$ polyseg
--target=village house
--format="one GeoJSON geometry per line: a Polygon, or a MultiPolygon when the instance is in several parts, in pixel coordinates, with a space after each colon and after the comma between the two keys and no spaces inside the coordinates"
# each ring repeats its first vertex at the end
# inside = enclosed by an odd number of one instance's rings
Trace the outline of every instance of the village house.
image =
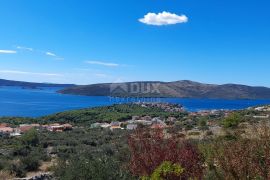
{"type": "Polygon", "coordinates": [[[19,128],[14,128],[12,133],[9,135],[12,137],[16,137],[21,136],[21,133],[19,128]]]}
{"type": "Polygon", "coordinates": [[[147,126],[148,126],[152,125],[152,121],[140,120],[136,120],[135,123],[137,124],[141,124],[147,126]]]}
{"type": "Polygon", "coordinates": [[[0,127],[0,134],[5,135],[11,135],[9,134],[13,133],[14,129],[10,127],[0,127]]]}
{"type": "Polygon", "coordinates": [[[73,126],[69,124],[64,124],[60,125],[59,123],[56,123],[52,124],[49,125],[43,126],[44,127],[49,131],[54,132],[61,132],[69,130],[72,130],[73,128],[73,126]]]}
{"type": "Polygon", "coordinates": [[[169,117],[168,116],[167,121],[174,122],[177,120],[175,117],[169,117]]]}
{"type": "Polygon", "coordinates": [[[19,132],[22,133],[22,134],[27,132],[33,128],[35,128],[31,125],[25,124],[23,124],[19,126],[19,132]]]}
{"type": "Polygon", "coordinates": [[[137,129],[138,125],[136,124],[128,124],[126,128],[128,130],[133,130],[137,129]]]}
{"type": "Polygon", "coordinates": [[[144,116],[139,119],[143,120],[150,121],[152,120],[152,117],[150,116],[144,116]]]}
{"type": "Polygon", "coordinates": [[[106,123],[102,123],[101,126],[103,128],[110,128],[112,126],[110,124],[106,123]]]}
{"type": "Polygon", "coordinates": [[[102,123],[93,123],[92,125],[91,123],[91,128],[100,128],[102,123]]]}
{"type": "Polygon", "coordinates": [[[167,127],[166,123],[163,121],[158,117],[152,119],[152,124],[151,128],[154,129],[163,129],[167,127]]]}
{"type": "Polygon", "coordinates": [[[269,115],[259,115],[257,116],[253,116],[253,118],[258,119],[268,119],[269,117],[269,115]]]}
{"type": "Polygon", "coordinates": [[[140,118],[140,116],[132,116],[132,119],[133,121],[141,119],[140,118]]]}
{"type": "Polygon", "coordinates": [[[121,129],[122,129],[121,124],[123,123],[116,121],[112,122],[111,122],[110,126],[110,130],[121,129]]]}
{"type": "Polygon", "coordinates": [[[91,123],[91,128],[109,128],[112,126],[110,124],[106,123],[93,123],[92,125],[91,123]]]}

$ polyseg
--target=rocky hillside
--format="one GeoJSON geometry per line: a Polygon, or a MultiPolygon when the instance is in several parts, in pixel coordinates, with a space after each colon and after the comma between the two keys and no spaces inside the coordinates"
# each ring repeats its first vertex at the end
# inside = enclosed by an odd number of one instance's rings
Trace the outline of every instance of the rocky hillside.
{"type": "Polygon", "coordinates": [[[49,87],[64,87],[62,88],[67,87],[65,88],[75,86],[71,84],[60,84],[44,83],[34,83],[30,82],[16,81],[1,79],[0,80],[0,87],[3,86],[15,86],[25,88],[32,88],[49,87]]]}
{"type": "Polygon", "coordinates": [[[185,81],[165,82],[139,82],[117,83],[96,84],[83,86],[76,86],[64,89],[60,91],[60,93],[69,94],[79,95],[94,96],[107,96],[130,97],[170,97],[193,98],[200,98],[223,99],[270,99],[270,88],[262,87],[254,87],[242,85],[234,84],[225,84],[223,85],[205,84],[191,81],[183,80],[185,81]]]}

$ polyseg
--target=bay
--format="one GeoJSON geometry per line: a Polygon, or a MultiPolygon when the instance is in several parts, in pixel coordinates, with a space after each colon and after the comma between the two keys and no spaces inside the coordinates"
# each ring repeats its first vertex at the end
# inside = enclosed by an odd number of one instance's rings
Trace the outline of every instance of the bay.
{"type": "Polygon", "coordinates": [[[115,104],[134,102],[140,102],[144,101],[153,102],[163,102],[174,103],[183,105],[186,110],[191,111],[195,111],[217,109],[223,109],[234,110],[247,108],[253,106],[261,105],[270,104],[270,100],[234,100],[212,99],[195,99],[173,98],[115,98],[102,96],[98,97],[94,97],[70,95],[66,95],[60,94],[56,92],[59,88],[26,89],[18,87],[0,87],[0,116],[11,116],[32,117],[36,117],[43,116],[59,112],[84,108],[93,107],[105,106],[115,104]]]}

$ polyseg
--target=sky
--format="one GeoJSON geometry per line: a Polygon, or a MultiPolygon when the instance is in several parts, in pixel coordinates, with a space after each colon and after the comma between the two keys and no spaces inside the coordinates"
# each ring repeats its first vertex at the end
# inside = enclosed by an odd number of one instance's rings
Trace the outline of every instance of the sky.
{"type": "Polygon", "coordinates": [[[270,87],[270,10],[270,0],[206,0],[202,1],[194,0],[62,0],[0,0],[0,78],[5,79],[38,82],[89,84],[95,83],[137,81],[148,81],[152,80],[165,81],[190,80],[208,83],[220,84],[231,83],[270,87]]]}

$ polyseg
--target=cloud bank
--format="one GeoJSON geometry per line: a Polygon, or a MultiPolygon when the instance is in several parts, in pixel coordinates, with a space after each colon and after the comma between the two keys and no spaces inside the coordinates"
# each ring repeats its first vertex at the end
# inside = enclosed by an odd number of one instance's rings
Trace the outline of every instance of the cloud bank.
{"type": "Polygon", "coordinates": [[[22,50],[33,51],[33,48],[26,47],[22,46],[18,46],[15,48],[22,50]]]}
{"type": "Polygon", "coordinates": [[[46,52],[46,55],[54,57],[57,57],[57,55],[51,52],[46,52]]]}
{"type": "Polygon", "coordinates": [[[117,67],[121,65],[114,63],[110,63],[99,61],[86,61],[87,64],[91,64],[104,66],[111,67],[117,67]]]}
{"type": "Polygon", "coordinates": [[[45,73],[29,72],[25,71],[9,70],[0,70],[0,73],[5,74],[14,74],[27,75],[31,75],[46,76],[53,76],[58,77],[63,75],[60,74],[49,73],[45,73]]]}
{"type": "Polygon", "coordinates": [[[144,16],[144,18],[139,19],[140,22],[149,25],[153,25],[157,26],[170,25],[182,23],[187,23],[188,21],[188,17],[185,15],[179,15],[172,13],[164,11],[161,13],[157,13],[159,14],[153,13],[149,13],[144,16]]]}
{"type": "Polygon", "coordinates": [[[17,52],[13,50],[0,50],[0,54],[16,54],[17,52]]]}

